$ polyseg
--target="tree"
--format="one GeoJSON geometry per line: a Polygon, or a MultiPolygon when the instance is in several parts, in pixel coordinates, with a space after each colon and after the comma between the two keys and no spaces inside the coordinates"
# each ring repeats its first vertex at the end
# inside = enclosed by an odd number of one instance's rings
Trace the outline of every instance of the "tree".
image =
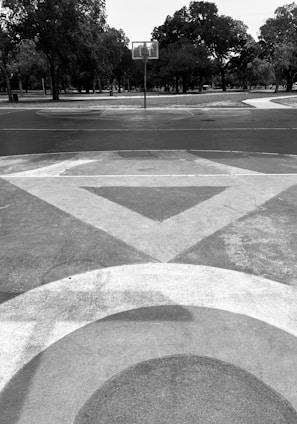
{"type": "Polygon", "coordinates": [[[15,53],[16,53],[17,43],[14,37],[5,15],[3,14],[0,18],[0,74],[2,74],[6,83],[7,92],[9,101],[13,101],[13,98],[10,81],[11,76],[14,57],[15,53]]]}
{"type": "Polygon", "coordinates": [[[172,43],[165,49],[161,51],[163,66],[163,73],[166,69],[166,74],[175,81],[175,91],[177,95],[179,92],[179,85],[180,79],[182,79],[183,85],[183,92],[186,92],[187,84],[190,76],[195,66],[195,56],[194,49],[191,43],[185,41],[177,43],[172,43]]]}
{"type": "Polygon", "coordinates": [[[46,76],[48,72],[47,60],[43,53],[37,51],[34,41],[30,40],[24,40],[19,43],[18,49],[15,57],[15,61],[14,72],[17,73],[19,81],[19,89],[22,94],[23,85],[27,92],[29,84],[33,80],[39,80],[39,86],[41,83],[41,79],[45,80],[46,76]]]}
{"type": "Polygon", "coordinates": [[[187,7],[184,7],[178,11],[176,11],[172,17],[168,15],[165,20],[164,24],[158,27],[155,27],[152,33],[152,38],[158,40],[160,48],[166,47],[170,44],[173,44],[179,41],[180,39],[187,38],[188,26],[187,24],[189,19],[187,7]]]}
{"type": "Polygon", "coordinates": [[[80,55],[84,48],[88,48],[95,30],[102,31],[105,21],[105,0],[4,0],[3,5],[9,9],[9,17],[14,26],[14,30],[20,39],[30,38],[34,41],[37,49],[44,53],[48,60],[52,84],[52,92],[53,100],[59,100],[59,73],[63,68],[68,67],[75,62],[80,55]]]}
{"type": "Polygon", "coordinates": [[[269,18],[266,22],[260,29],[260,38],[263,48],[266,52],[266,56],[274,68],[276,83],[276,92],[278,91],[278,87],[280,82],[283,77],[286,78],[287,84],[287,91],[291,91],[294,81],[297,76],[297,5],[293,3],[278,8],[276,9],[274,18],[269,18]]]}
{"type": "Polygon", "coordinates": [[[116,77],[118,81],[118,91],[121,92],[121,87],[127,85],[128,91],[130,88],[130,79],[132,74],[133,62],[130,49],[129,49],[127,45],[122,45],[120,60],[117,66],[115,67],[113,72],[116,77]]]}
{"type": "MultiPolygon", "coordinates": [[[[167,16],[164,24],[154,29],[152,36],[158,40],[161,48],[166,48],[170,45],[176,46],[176,54],[182,57],[182,50],[185,44],[190,43],[196,53],[199,49],[200,59],[196,63],[196,74],[200,75],[200,81],[206,77],[206,72],[210,72],[211,69],[217,68],[221,75],[223,90],[226,90],[225,70],[232,57],[239,54],[244,49],[246,44],[251,38],[247,33],[247,28],[241,21],[237,21],[228,16],[220,16],[216,5],[212,3],[200,1],[192,1],[188,8],[184,7],[178,11],[174,13],[173,17],[167,16]]],[[[192,65],[187,69],[192,72],[192,65]]]]}
{"type": "Polygon", "coordinates": [[[189,8],[185,7],[175,12],[173,16],[167,16],[164,24],[154,29],[151,38],[159,40],[160,52],[160,71],[166,87],[168,81],[174,81],[175,87],[175,92],[179,93],[179,82],[182,81],[183,89],[184,93],[188,86],[193,84],[194,79],[198,80],[199,85],[202,90],[203,81],[205,74],[210,72],[210,53],[205,42],[203,35],[206,31],[205,20],[210,21],[208,15],[212,16],[217,10],[215,4],[204,2],[192,2],[189,8]],[[195,19],[193,17],[194,13],[195,19]]]}
{"type": "Polygon", "coordinates": [[[114,28],[109,28],[102,36],[101,52],[103,60],[101,63],[103,67],[103,71],[108,74],[110,79],[110,84],[113,78],[117,78],[118,82],[119,92],[121,92],[122,79],[124,75],[125,71],[125,63],[128,64],[127,52],[129,40],[126,36],[123,30],[118,30],[114,28]]]}
{"type": "Polygon", "coordinates": [[[213,26],[208,34],[209,46],[216,66],[221,76],[222,90],[226,92],[226,83],[225,72],[231,59],[241,54],[241,53],[245,48],[248,42],[252,40],[251,36],[247,34],[247,26],[242,22],[234,19],[228,16],[218,16],[214,19],[213,26]]]}
{"type": "Polygon", "coordinates": [[[255,42],[254,40],[249,40],[246,44],[244,48],[239,55],[232,57],[227,68],[229,82],[233,85],[240,86],[245,89],[250,88],[254,85],[262,85],[266,86],[272,83],[274,79],[274,74],[273,69],[266,57],[260,43],[255,42]]]}

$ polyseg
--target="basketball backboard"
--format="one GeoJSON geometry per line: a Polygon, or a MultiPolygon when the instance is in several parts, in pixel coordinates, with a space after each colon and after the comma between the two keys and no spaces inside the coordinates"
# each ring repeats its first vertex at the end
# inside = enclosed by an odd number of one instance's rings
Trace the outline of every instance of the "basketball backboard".
{"type": "Polygon", "coordinates": [[[154,40],[155,41],[140,41],[132,42],[132,59],[137,60],[142,60],[146,58],[149,59],[157,59],[159,58],[159,54],[158,41],[154,40]]]}

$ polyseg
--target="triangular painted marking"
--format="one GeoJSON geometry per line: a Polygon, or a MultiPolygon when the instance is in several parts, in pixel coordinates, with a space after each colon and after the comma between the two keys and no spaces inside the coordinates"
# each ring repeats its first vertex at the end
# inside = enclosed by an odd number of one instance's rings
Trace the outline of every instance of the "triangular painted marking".
{"type": "Polygon", "coordinates": [[[155,221],[162,222],[180,213],[209,199],[225,190],[227,187],[206,186],[198,187],[131,187],[115,186],[113,187],[82,187],[90,192],[100,196],[127,208],[144,216],[155,221]]]}
{"type": "Polygon", "coordinates": [[[77,178],[28,178],[5,177],[6,180],[71,215],[117,238],[138,250],[162,262],[167,262],[207,237],[245,215],[249,213],[292,185],[297,183],[297,176],[285,176],[281,178],[262,176],[246,176],[242,178],[236,178],[232,176],[223,176],[212,178],[208,176],[196,176],[191,178],[191,184],[179,178],[169,180],[165,178],[157,182],[154,177],[146,178],[145,182],[147,187],[160,187],[160,183],[168,188],[177,186],[184,187],[204,187],[209,186],[213,183],[212,187],[224,187],[221,192],[205,201],[186,210],[162,222],[157,222],[105,198],[94,194],[81,187],[144,187],[143,180],[131,179],[120,176],[118,180],[110,179],[81,177],[77,178]]]}

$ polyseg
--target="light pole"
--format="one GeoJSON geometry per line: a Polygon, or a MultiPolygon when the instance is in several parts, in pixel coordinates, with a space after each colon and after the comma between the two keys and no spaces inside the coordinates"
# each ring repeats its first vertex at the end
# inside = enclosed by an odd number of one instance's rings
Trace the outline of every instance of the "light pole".
{"type": "Polygon", "coordinates": [[[149,53],[148,48],[145,46],[142,51],[143,58],[144,64],[144,109],[146,109],[146,100],[147,82],[147,65],[149,53]]]}

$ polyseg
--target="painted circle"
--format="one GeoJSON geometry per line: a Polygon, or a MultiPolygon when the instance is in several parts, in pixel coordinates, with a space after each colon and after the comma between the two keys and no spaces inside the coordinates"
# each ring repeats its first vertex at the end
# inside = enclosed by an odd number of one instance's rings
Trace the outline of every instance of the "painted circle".
{"type": "Polygon", "coordinates": [[[169,355],[185,354],[213,357],[240,367],[250,372],[290,402],[297,409],[296,380],[297,335],[295,315],[296,307],[296,293],[293,288],[265,279],[233,271],[201,266],[173,264],[148,264],[121,266],[94,271],[57,281],[29,292],[1,305],[0,311],[2,326],[9,342],[0,346],[3,354],[1,378],[2,389],[0,404],[1,416],[7,424],[19,422],[50,424],[54,422],[72,424],[79,410],[98,388],[113,376],[140,362],[169,355]]]}
{"type": "Polygon", "coordinates": [[[100,387],[86,403],[76,417],[74,424],[140,424],[144,423],[165,424],[192,424],[196,423],[219,424],[292,424],[297,422],[297,414],[288,402],[257,378],[242,369],[228,363],[211,358],[192,355],[177,355],[153,359],[136,364],[113,377],[100,387]]]}

